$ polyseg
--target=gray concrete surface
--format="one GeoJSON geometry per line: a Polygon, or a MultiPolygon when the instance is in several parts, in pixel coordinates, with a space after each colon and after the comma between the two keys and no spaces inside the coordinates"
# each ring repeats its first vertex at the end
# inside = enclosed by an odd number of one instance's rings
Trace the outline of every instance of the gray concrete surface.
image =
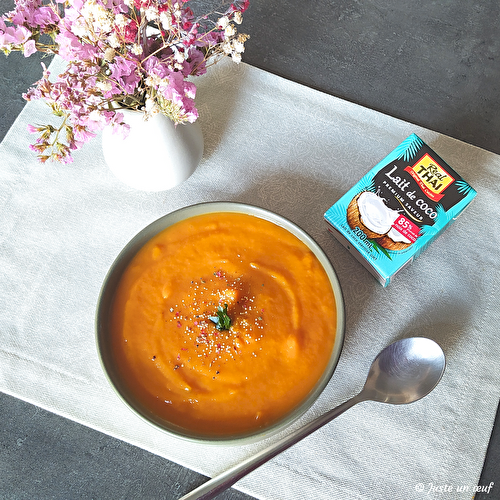
{"type": "MultiPolygon", "coordinates": [[[[253,65],[320,90],[445,134],[500,154],[500,9],[497,1],[455,0],[425,0],[419,3],[408,0],[316,0],[308,2],[297,0],[252,0],[241,30],[251,34],[244,60],[253,65]]],[[[198,474],[127,444],[0,393],[0,499],[175,499],[206,480],[198,474]]],[[[19,53],[0,57],[0,139],[2,139],[24,105],[21,95],[41,74],[39,60],[33,57],[26,61],[19,53]]],[[[475,500],[492,500],[500,497],[500,423],[498,417],[479,484],[497,483],[489,495],[478,493],[475,500]]],[[[232,489],[219,497],[228,500],[240,500],[251,498],[232,489]]],[[[0,12],[10,9],[12,0],[0,0],[0,12]]]]}

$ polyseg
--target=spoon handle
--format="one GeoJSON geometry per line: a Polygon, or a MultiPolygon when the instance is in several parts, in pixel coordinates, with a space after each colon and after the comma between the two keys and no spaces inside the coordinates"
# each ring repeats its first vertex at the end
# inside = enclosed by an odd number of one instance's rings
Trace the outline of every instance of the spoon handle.
{"type": "Polygon", "coordinates": [[[356,404],[364,400],[360,393],[352,398],[301,427],[292,433],[247,459],[241,463],[216,476],[178,500],[210,500],[230,487],[240,479],[283,451],[292,446],[341,414],[356,404]]]}

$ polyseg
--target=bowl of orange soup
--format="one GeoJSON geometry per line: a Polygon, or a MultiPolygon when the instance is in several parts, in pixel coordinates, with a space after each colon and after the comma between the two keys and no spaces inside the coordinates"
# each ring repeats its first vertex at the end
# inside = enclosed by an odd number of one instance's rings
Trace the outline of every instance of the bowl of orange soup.
{"type": "Polygon", "coordinates": [[[289,220],[262,208],[233,202],[211,202],[186,207],[162,217],[145,228],[130,241],[115,260],[103,283],[96,314],[96,337],[101,364],[111,384],[126,405],[147,422],[175,436],[208,443],[246,443],[269,436],[289,425],[310,407],[330,380],[339,359],[344,337],[344,304],[337,276],[325,254],[312,238],[289,220]]]}

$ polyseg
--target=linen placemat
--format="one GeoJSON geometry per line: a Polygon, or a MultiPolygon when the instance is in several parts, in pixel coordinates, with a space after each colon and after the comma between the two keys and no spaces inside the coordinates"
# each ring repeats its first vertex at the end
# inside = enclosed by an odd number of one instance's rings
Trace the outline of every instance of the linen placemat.
{"type": "MultiPolygon", "coordinates": [[[[27,104],[0,146],[0,264],[2,271],[0,298],[0,390],[208,475],[214,475],[268,445],[271,439],[244,447],[201,446],[171,437],[141,421],[122,404],[107,382],[99,364],[94,337],[94,315],[99,291],[107,270],[124,245],[147,224],[178,208],[202,201],[231,200],[258,205],[287,217],[313,236],[331,259],[343,288],[347,316],[345,344],[337,370],[314,406],[283,435],[360,391],[373,358],[384,347],[398,338],[417,335],[429,337],[441,344],[447,356],[447,369],[441,382],[432,394],[411,405],[393,406],[365,401],[240,481],[235,487],[260,499],[361,500],[443,498],[443,486],[454,488],[448,499],[470,499],[480,475],[500,393],[499,290],[500,157],[467,144],[322,93],[244,64],[221,63],[196,80],[198,104],[206,148],[199,168],[185,183],[167,192],[145,193],[128,188],[115,179],[104,163],[99,137],[76,153],[73,165],[39,164],[27,146],[34,139],[26,130],[27,123],[44,123],[48,108],[41,101],[27,104]],[[322,215],[333,203],[398,144],[414,131],[478,191],[478,196],[459,219],[385,289],[329,234],[322,215]]],[[[54,60],[51,70],[56,73],[61,61],[54,60]]]]}

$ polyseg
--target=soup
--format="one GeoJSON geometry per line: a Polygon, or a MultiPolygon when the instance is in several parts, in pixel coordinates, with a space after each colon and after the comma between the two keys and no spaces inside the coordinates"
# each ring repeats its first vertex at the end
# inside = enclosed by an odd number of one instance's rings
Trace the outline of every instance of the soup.
{"type": "Polygon", "coordinates": [[[329,278],[316,256],[302,241],[285,229],[269,221],[243,213],[219,212],[195,216],[172,225],[148,241],[134,257],[123,274],[117,289],[112,307],[111,324],[113,359],[122,379],[138,401],[156,415],[181,429],[210,437],[235,436],[254,432],[277,422],[303,402],[315,387],[330,361],[336,333],[336,302],[329,278]]]}

